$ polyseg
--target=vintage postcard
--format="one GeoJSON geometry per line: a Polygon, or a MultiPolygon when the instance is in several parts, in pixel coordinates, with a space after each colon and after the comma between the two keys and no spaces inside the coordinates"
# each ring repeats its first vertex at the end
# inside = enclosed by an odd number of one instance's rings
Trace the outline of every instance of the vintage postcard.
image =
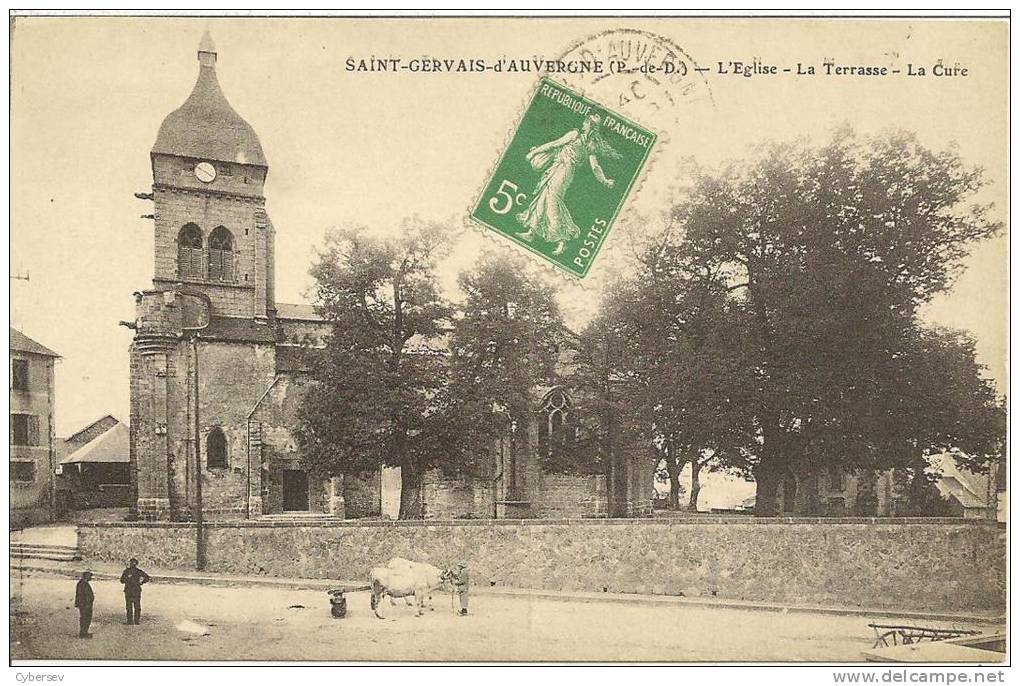
{"type": "Polygon", "coordinates": [[[10,663],[39,677],[65,664],[371,662],[848,663],[833,679],[864,680],[873,663],[971,663],[970,681],[992,680],[1008,658],[1009,15],[935,16],[48,16],[13,13],[10,23],[10,663]]]}

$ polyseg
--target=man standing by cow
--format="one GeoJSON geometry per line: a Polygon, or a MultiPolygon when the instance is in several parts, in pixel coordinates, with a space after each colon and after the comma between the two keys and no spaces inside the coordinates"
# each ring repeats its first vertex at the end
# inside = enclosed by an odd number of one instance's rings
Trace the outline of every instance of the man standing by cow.
{"type": "Polygon", "coordinates": [[[469,580],[469,575],[466,562],[459,562],[456,567],[452,572],[451,580],[459,597],[460,605],[459,615],[464,616],[468,614],[469,580]]]}

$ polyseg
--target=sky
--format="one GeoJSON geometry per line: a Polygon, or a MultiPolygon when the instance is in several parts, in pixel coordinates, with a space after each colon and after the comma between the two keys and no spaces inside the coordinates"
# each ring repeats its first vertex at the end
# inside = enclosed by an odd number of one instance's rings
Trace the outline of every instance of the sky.
{"type": "MultiPolygon", "coordinates": [[[[676,83],[617,76],[593,83],[565,75],[564,81],[664,135],[591,274],[581,285],[559,279],[567,321],[578,327],[593,313],[611,265],[621,264],[635,216],[657,216],[669,203],[670,189],[682,184],[686,159],[711,168],[764,140],[823,139],[844,122],[866,134],[893,127],[911,129],[931,148],[955,145],[968,163],[983,166],[990,183],[977,200],[996,204],[995,216],[1005,219],[1008,205],[1008,25],[1002,21],[628,20],[559,20],[18,18],[12,31],[11,140],[11,271],[31,278],[11,281],[12,324],[63,356],[57,367],[56,426],[62,436],[107,413],[127,420],[129,331],[117,322],[134,319],[134,292],[152,286],[153,256],[152,204],[132,197],[152,187],[149,153],[162,119],[186,99],[197,76],[196,48],[208,28],[218,49],[217,76],[229,102],[257,131],[271,168],[264,194],[276,230],[277,300],[307,303],[312,259],[330,227],[358,223],[388,234],[411,214],[444,222],[461,233],[441,275],[452,296],[458,272],[472,264],[480,252],[515,249],[464,224],[537,80],[537,73],[348,72],[347,58],[556,59],[578,44],[610,46],[614,36],[631,37],[631,46],[677,45],[699,66],[757,59],[782,66],[821,65],[827,58],[846,65],[964,64],[967,78],[849,78],[740,76],[711,73],[682,82],[695,84],[685,97],[676,83]]],[[[928,322],[969,330],[977,338],[979,358],[1002,394],[1007,390],[1008,237],[1004,235],[976,246],[952,292],[939,296],[923,313],[928,322]]]]}

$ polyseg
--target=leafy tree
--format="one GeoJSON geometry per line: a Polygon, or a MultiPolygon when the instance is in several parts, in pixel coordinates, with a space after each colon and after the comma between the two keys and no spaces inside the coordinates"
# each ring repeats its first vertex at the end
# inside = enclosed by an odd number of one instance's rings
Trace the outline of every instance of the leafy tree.
{"type": "Polygon", "coordinates": [[[904,342],[902,350],[896,357],[895,387],[891,381],[887,386],[895,389],[896,411],[886,416],[885,445],[894,447],[907,458],[905,473],[910,476],[909,509],[914,515],[931,512],[934,489],[929,457],[949,453],[959,466],[975,473],[986,473],[995,460],[1003,454],[1006,440],[1006,416],[1004,400],[997,397],[994,388],[982,375],[983,369],[976,361],[974,339],[964,332],[940,327],[926,328],[918,327],[904,342]]]}
{"type": "Polygon", "coordinates": [[[447,328],[452,309],[439,293],[435,278],[435,265],[447,248],[446,228],[411,218],[402,224],[400,239],[377,238],[361,226],[332,232],[311,271],[316,281],[317,309],[333,327],[313,373],[317,382],[304,397],[299,412],[299,435],[310,470],[323,475],[364,472],[386,466],[401,467],[400,519],[421,518],[421,481],[426,471],[457,455],[447,448],[455,442],[446,410],[447,364],[439,340],[447,328]]]}
{"type": "Polygon", "coordinates": [[[785,473],[831,465],[854,470],[897,463],[886,434],[888,419],[907,402],[900,391],[919,368],[898,366],[895,361],[916,328],[917,307],[950,286],[972,244],[1002,228],[988,218],[989,207],[963,205],[984,183],[981,171],[967,166],[955,151],[934,152],[922,146],[913,135],[901,132],[864,140],[843,129],[824,147],[812,148],[799,144],[764,146],[754,159],[732,164],[717,175],[701,175],[689,197],[677,205],[673,215],[687,229],[688,259],[723,275],[747,314],[749,351],[753,354],[756,378],[753,408],[758,437],[750,462],[758,486],[757,513],[777,514],[777,488],[785,473]]]}
{"type": "Polygon", "coordinates": [[[675,234],[667,230],[655,236],[639,251],[632,276],[612,286],[603,304],[601,316],[586,333],[592,353],[586,364],[598,376],[599,354],[618,347],[612,371],[615,392],[610,399],[603,392],[603,401],[613,403],[601,414],[625,421],[629,430],[655,449],[670,489],[669,508],[680,509],[680,474],[688,462],[692,468],[692,486],[688,507],[696,511],[700,487],[699,475],[703,467],[712,470],[743,465],[744,447],[753,435],[746,401],[753,378],[740,344],[743,335],[738,303],[728,302],[726,284],[708,269],[684,260],[675,234]]]}
{"type": "MultiPolygon", "coordinates": [[[[653,448],[653,420],[643,412],[641,380],[633,372],[635,350],[623,336],[623,330],[613,316],[606,313],[604,301],[603,312],[586,327],[579,338],[576,353],[572,362],[569,385],[577,396],[584,399],[584,405],[575,412],[580,428],[577,446],[581,452],[589,457],[589,464],[598,467],[606,478],[610,517],[626,516],[625,478],[621,467],[632,451],[653,448]]],[[[648,469],[655,470],[658,461],[649,459],[648,469]]],[[[621,283],[610,288],[609,292],[617,292],[625,285],[621,283]]]]}
{"type": "MultiPolygon", "coordinates": [[[[465,445],[470,446],[465,463],[481,470],[489,454],[488,448],[501,439],[509,440],[509,468],[513,473],[517,456],[535,447],[529,442],[528,429],[540,400],[535,390],[556,385],[558,354],[566,332],[551,286],[533,275],[524,261],[514,256],[485,254],[470,271],[460,274],[459,285],[465,297],[460,313],[453,323],[450,351],[452,408],[450,415],[465,445]]],[[[512,491],[520,486],[520,476],[510,473],[505,475],[512,491]]]]}

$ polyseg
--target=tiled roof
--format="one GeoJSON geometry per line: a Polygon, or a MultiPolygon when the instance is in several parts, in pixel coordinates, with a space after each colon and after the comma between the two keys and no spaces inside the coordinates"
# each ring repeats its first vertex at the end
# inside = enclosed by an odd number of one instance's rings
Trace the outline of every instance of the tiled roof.
{"type": "Polygon", "coordinates": [[[94,437],[103,433],[111,428],[120,421],[115,418],[111,414],[107,414],[88,424],[73,434],[62,440],[66,443],[80,443],[87,440],[90,434],[94,437]]]}
{"type": "Polygon", "coordinates": [[[130,463],[129,442],[129,431],[127,426],[119,422],[110,429],[61,460],[61,464],[84,463],[130,463]]]}
{"type": "Polygon", "coordinates": [[[314,306],[305,304],[276,303],[277,317],[281,319],[312,321],[325,321],[323,317],[316,313],[314,306]]]}
{"type": "Polygon", "coordinates": [[[267,323],[251,319],[212,316],[208,326],[198,331],[200,339],[237,342],[276,343],[274,328],[267,323]]]}
{"type": "Polygon", "coordinates": [[[9,330],[10,351],[29,353],[59,358],[60,355],[25,335],[11,326],[9,330]]]}
{"type": "Polygon", "coordinates": [[[215,69],[215,53],[208,51],[210,58],[201,63],[198,78],[192,92],[183,105],[165,118],[161,126],[152,152],[195,158],[262,166],[267,164],[260,142],[253,128],[230,106],[219,85],[215,69]]]}
{"type": "Polygon", "coordinates": [[[959,479],[954,476],[944,476],[935,482],[941,495],[954,498],[965,508],[984,508],[988,505],[965,484],[959,479]]]}

